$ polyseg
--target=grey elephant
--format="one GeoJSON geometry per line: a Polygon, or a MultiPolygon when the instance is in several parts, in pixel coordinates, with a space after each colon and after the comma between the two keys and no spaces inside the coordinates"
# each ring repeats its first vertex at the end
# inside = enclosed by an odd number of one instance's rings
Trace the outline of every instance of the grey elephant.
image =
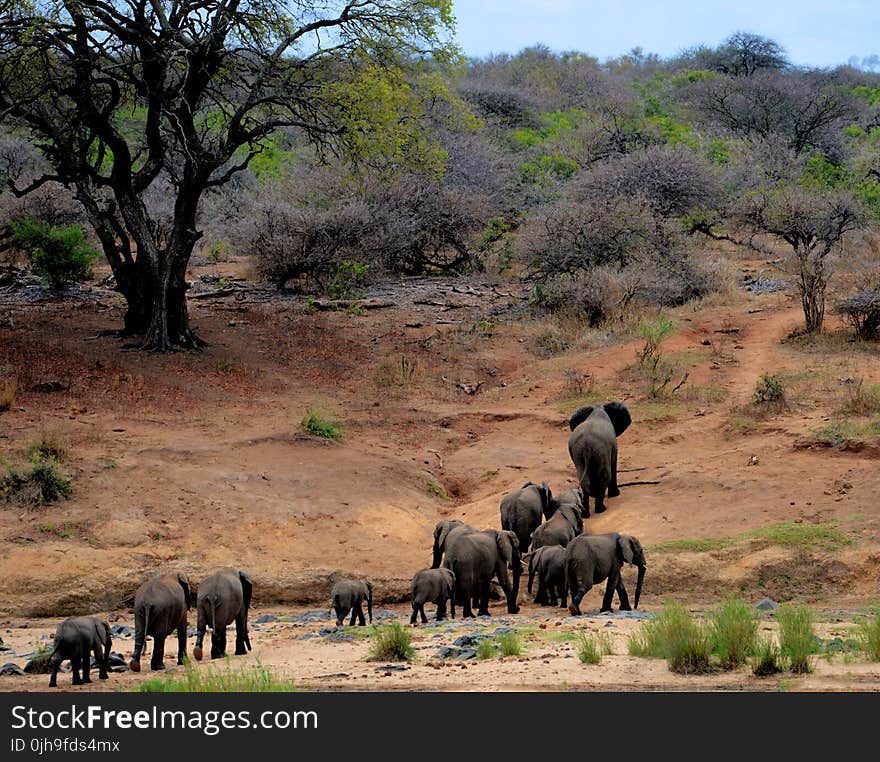
{"type": "Polygon", "coordinates": [[[428,622],[424,607],[426,602],[433,602],[437,605],[436,620],[441,622],[445,617],[447,600],[450,604],[451,618],[455,618],[455,576],[453,572],[445,568],[438,569],[422,569],[413,576],[411,583],[412,609],[411,624],[415,624],[419,614],[423,624],[428,622]]]}
{"type": "Polygon", "coordinates": [[[541,547],[527,556],[529,570],[528,589],[530,595],[532,591],[534,578],[538,576],[538,589],[534,600],[535,604],[566,607],[567,599],[567,590],[564,557],[566,549],[558,545],[541,547]]]}
{"type": "Polygon", "coordinates": [[[565,551],[566,582],[571,598],[569,610],[572,615],[580,614],[580,604],[585,594],[595,585],[607,580],[601,611],[610,611],[614,592],[617,591],[621,610],[626,611],[631,610],[627,593],[620,572],[624,563],[635,565],[638,569],[634,608],[638,607],[646,570],[644,551],[638,539],[632,536],[611,533],[600,535],[581,535],[571,542],[565,551]]]}
{"type": "Polygon", "coordinates": [[[53,648],[50,658],[51,665],[49,687],[57,687],[57,674],[62,663],[66,658],[70,660],[73,674],[72,685],[90,684],[90,660],[93,652],[99,669],[99,679],[106,680],[108,676],[108,662],[112,641],[108,622],[93,616],[79,616],[66,619],[59,624],[54,637],[53,648]]]}
{"type": "Polygon", "coordinates": [[[579,484],[584,496],[585,517],[589,517],[589,497],[594,499],[594,509],[596,513],[604,513],[606,490],[609,498],[618,496],[617,465],[618,453],[617,438],[632,424],[628,408],[622,402],[610,402],[603,405],[581,407],[570,416],[569,425],[572,432],[568,444],[570,456],[576,468],[579,484]]]}
{"type": "Polygon", "coordinates": [[[487,530],[460,535],[447,549],[443,566],[454,573],[456,582],[455,599],[461,603],[464,617],[474,617],[471,605],[472,598],[476,595],[478,599],[478,614],[489,616],[488,605],[490,582],[496,576],[506,597],[508,613],[518,613],[517,599],[522,565],[518,537],[510,530],[487,530]],[[508,568],[513,572],[513,583],[508,575],[508,568]]]}
{"type": "Polygon", "coordinates": [[[520,545],[520,552],[524,554],[528,551],[531,535],[534,530],[542,524],[542,518],[550,519],[557,507],[551,491],[545,481],[539,485],[530,481],[520,488],[510,493],[503,498],[500,505],[501,523],[502,529],[512,531],[517,535],[520,545]]]}
{"type": "Polygon", "coordinates": [[[363,602],[367,604],[369,620],[372,624],[373,587],[370,581],[363,580],[340,580],[335,583],[331,591],[331,605],[336,614],[336,620],[337,626],[342,626],[346,616],[351,610],[351,618],[349,623],[352,627],[357,619],[359,626],[366,626],[363,610],[363,602]]]}
{"type": "Polygon", "coordinates": [[[572,540],[583,532],[583,523],[580,505],[566,502],[560,505],[550,520],[539,526],[533,533],[531,539],[531,545],[532,551],[548,546],[557,546],[566,547],[572,540]]]}
{"type": "Polygon", "coordinates": [[[439,568],[447,548],[454,539],[461,535],[480,531],[462,521],[457,520],[444,520],[437,522],[433,533],[434,539],[432,551],[432,564],[431,568],[439,568]]]}
{"type": "Polygon", "coordinates": [[[164,670],[164,651],[166,638],[176,630],[178,643],[177,664],[183,664],[186,654],[187,624],[187,613],[191,606],[191,596],[188,578],[182,573],[171,573],[157,576],[141,585],[136,592],[134,603],[135,631],[134,650],[129,665],[132,671],[139,672],[141,668],[141,657],[148,636],[153,638],[153,651],[151,659],[151,670],[164,670]]]}
{"type": "Polygon", "coordinates": [[[203,641],[207,627],[211,626],[211,659],[225,657],[226,645],[226,628],[234,621],[236,626],[236,640],[235,655],[245,655],[251,648],[248,631],[248,614],[254,586],[246,572],[230,568],[224,568],[210,575],[199,585],[197,597],[197,625],[196,642],[192,654],[197,661],[203,658],[203,641]]]}

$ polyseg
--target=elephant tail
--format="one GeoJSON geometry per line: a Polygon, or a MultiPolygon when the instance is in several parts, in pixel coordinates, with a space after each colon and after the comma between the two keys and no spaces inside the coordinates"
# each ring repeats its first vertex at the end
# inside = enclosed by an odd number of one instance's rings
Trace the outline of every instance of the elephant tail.
{"type": "Polygon", "coordinates": [[[634,601],[634,608],[637,609],[638,607],[640,597],[645,576],[646,567],[642,563],[638,568],[637,584],[636,587],[634,601]]]}

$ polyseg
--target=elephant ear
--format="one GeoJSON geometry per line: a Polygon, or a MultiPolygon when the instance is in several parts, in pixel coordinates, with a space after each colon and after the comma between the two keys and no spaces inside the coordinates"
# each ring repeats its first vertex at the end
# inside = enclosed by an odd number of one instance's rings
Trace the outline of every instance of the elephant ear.
{"type": "Polygon", "coordinates": [[[191,593],[188,579],[184,573],[177,573],[178,581],[182,588],[184,593],[186,610],[188,611],[191,607],[191,593]]]}
{"type": "Polygon", "coordinates": [[[434,534],[435,538],[435,546],[439,548],[444,546],[449,532],[458,524],[453,520],[445,520],[440,522],[436,525],[434,534]]]}
{"type": "Polygon", "coordinates": [[[604,405],[603,408],[611,420],[616,435],[619,436],[631,425],[632,420],[626,405],[620,402],[611,402],[604,405]]]}
{"type": "Polygon", "coordinates": [[[496,544],[498,548],[500,556],[502,557],[508,567],[512,565],[513,559],[513,554],[512,545],[508,531],[496,531],[496,544]]]}
{"type": "Polygon", "coordinates": [[[542,481],[540,488],[540,490],[543,508],[545,516],[549,510],[553,500],[552,492],[546,481],[542,481]]]}
{"type": "Polygon", "coordinates": [[[574,429],[589,417],[592,413],[594,409],[592,406],[586,406],[578,409],[571,415],[569,422],[570,430],[574,431],[574,429]]]}
{"type": "Polygon", "coordinates": [[[102,620],[96,618],[94,620],[96,632],[98,639],[102,645],[106,646],[110,640],[110,632],[109,625],[102,620]]]}
{"type": "Polygon", "coordinates": [[[621,535],[618,539],[618,544],[623,560],[628,564],[632,564],[634,559],[634,549],[632,540],[629,536],[621,535]]]}
{"type": "Polygon", "coordinates": [[[242,586],[243,596],[243,607],[246,612],[249,608],[252,597],[253,587],[252,582],[247,573],[243,571],[239,571],[238,575],[242,586]]]}

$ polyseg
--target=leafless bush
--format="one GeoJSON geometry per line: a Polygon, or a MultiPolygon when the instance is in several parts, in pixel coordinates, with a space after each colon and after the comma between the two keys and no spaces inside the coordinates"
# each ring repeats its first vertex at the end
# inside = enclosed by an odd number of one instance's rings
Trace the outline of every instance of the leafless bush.
{"type": "Polygon", "coordinates": [[[836,304],[835,311],[846,319],[850,324],[859,338],[866,340],[876,339],[880,333],[880,291],[858,293],[841,300],[836,304]]]}

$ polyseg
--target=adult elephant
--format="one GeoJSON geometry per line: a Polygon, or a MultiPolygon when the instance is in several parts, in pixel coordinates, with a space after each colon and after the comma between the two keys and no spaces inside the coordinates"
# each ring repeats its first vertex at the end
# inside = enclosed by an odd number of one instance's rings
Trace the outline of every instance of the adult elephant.
{"type": "Polygon", "coordinates": [[[528,581],[528,593],[532,594],[533,582],[536,574],[538,578],[538,589],[534,600],[535,604],[566,607],[567,599],[566,577],[564,560],[565,548],[558,545],[541,547],[528,555],[529,576],[528,581]]]}
{"type": "Polygon", "coordinates": [[[569,453],[576,469],[580,487],[584,497],[585,517],[589,517],[589,497],[595,498],[594,509],[596,513],[604,513],[606,489],[608,497],[615,497],[620,494],[617,479],[617,438],[631,425],[631,417],[626,406],[620,402],[610,402],[603,405],[581,407],[570,416],[569,425],[572,432],[568,444],[569,453]]]}
{"type": "Polygon", "coordinates": [[[550,519],[556,509],[556,505],[549,487],[545,481],[539,485],[530,481],[520,488],[510,493],[503,498],[500,505],[501,523],[502,529],[512,531],[516,534],[520,545],[520,551],[523,555],[528,551],[531,535],[534,530],[542,524],[542,517],[550,519]]]}
{"type": "Polygon", "coordinates": [[[550,520],[541,525],[532,533],[531,540],[532,551],[548,546],[557,546],[566,547],[572,540],[583,532],[582,502],[562,502],[550,520]]]}
{"type": "Polygon", "coordinates": [[[252,596],[252,582],[245,572],[230,568],[224,568],[209,576],[199,585],[197,599],[197,633],[193,655],[196,660],[201,660],[203,656],[203,641],[207,627],[211,626],[211,659],[225,657],[226,643],[226,628],[234,621],[236,625],[236,642],[235,655],[245,655],[251,648],[248,631],[248,612],[252,596]]]}
{"type": "Polygon", "coordinates": [[[72,671],[72,685],[91,684],[90,669],[91,656],[93,652],[99,669],[99,679],[104,680],[108,679],[108,661],[112,642],[109,625],[105,621],[93,616],[80,616],[69,618],[61,622],[56,629],[50,661],[51,669],[49,687],[57,687],[57,674],[64,659],[70,659],[72,671]]]}
{"type": "Polygon", "coordinates": [[[571,600],[569,610],[572,615],[580,614],[580,602],[592,586],[607,580],[601,611],[610,611],[614,592],[617,591],[621,610],[626,611],[631,610],[627,593],[620,572],[624,563],[637,566],[638,573],[634,607],[638,606],[645,575],[646,565],[643,549],[637,538],[631,536],[611,533],[600,535],[581,535],[571,542],[565,552],[566,581],[571,600]]]}
{"type": "Polygon", "coordinates": [[[166,638],[176,630],[178,643],[177,664],[182,665],[186,654],[187,624],[187,613],[191,606],[191,596],[189,583],[185,573],[171,573],[157,576],[141,585],[136,592],[134,603],[135,631],[134,650],[128,666],[134,672],[139,672],[141,668],[141,656],[144,650],[146,637],[153,637],[153,651],[151,659],[151,670],[164,670],[164,651],[166,638]]]}
{"type": "Polygon", "coordinates": [[[456,538],[462,535],[479,531],[479,530],[459,520],[443,520],[436,523],[433,535],[434,539],[432,553],[432,564],[431,568],[440,568],[443,557],[447,549],[456,538]]]}
{"type": "Polygon", "coordinates": [[[496,577],[506,597],[508,613],[518,613],[517,599],[522,564],[518,538],[513,532],[505,530],[486,530],[461,535],[447,548],[444,566],[455,574],[455,599],[461,603],[464,617],[474,617],[470,599],[478,595],[478,614],[488,616],[489,591],[491,580],[496,577]],[[513,572],[513,584],[508,574],[508,568],[513,572]]]}

